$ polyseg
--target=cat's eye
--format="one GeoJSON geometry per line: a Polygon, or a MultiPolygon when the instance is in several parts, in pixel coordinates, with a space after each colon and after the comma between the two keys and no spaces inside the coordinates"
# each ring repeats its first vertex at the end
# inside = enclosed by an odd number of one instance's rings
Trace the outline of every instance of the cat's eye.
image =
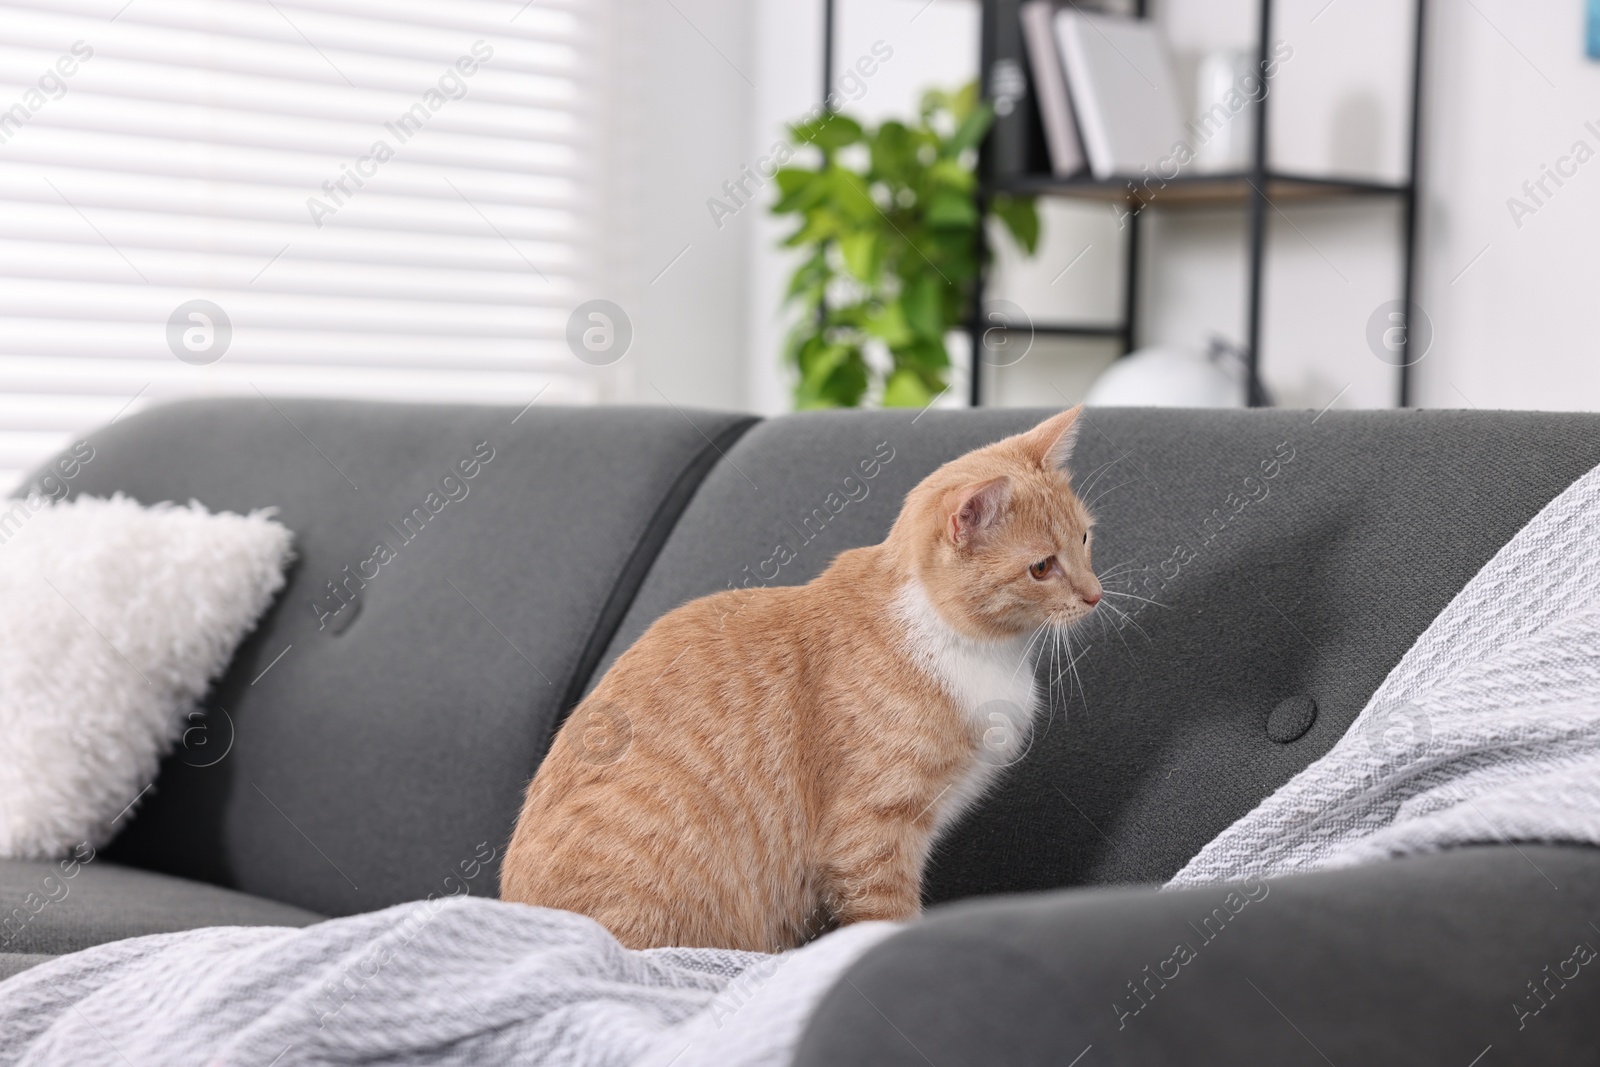
{"type": "Polygon", "coordinates": [[[1054,557],[1049,557],[1029,565],[1029,574],[1036,580],[1042,580],[1047,577],[1054,563],[1054,557]]]}

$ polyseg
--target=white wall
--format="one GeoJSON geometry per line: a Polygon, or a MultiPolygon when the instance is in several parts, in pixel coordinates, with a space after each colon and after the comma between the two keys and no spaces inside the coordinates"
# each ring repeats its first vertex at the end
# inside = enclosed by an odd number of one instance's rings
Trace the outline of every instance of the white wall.
{"type": "Polygon", "coordinates": [[[1508,197],[1533,204],[1520,187],[1568,154],[1579,139],[1600,153],[1600,135],[1586,128],[1587,121],[1600,130],[1600,63],[1583,58],[1583,4],[1578,0],[1530,4],[1506,0],[1473,0],[1473,4],[1431,4],[1432,34],[1444,47],[1433,48],[1427,138],[1424,284],[1420,300],[1436,324],[1435,351],[1418,368],[1423,405],[1600,410],[1600,371],[1595,334],[1596,285],[1600,277],[1600,157],[1587,162],[1550,197],[1518,226],[1507,207],[1508,197]]]}
{"type": "MultiPolygon", "coordinates": [[[[752,4],[756,60],[763,74],[751,113],[747,140],[765,155],[773,143],[785,138],[785,124],[806,112],[821,99],[822,9],[814,0],[756,0],[752,4]]],[[[753,203],[723,223],[731,238],[744,241],[750,263],[746,347],[743,354],[748,391],[747,406],[765,415],[789,410],[789,380],[779,366],[785,327],[780,301],[796,257],[778,250],[777,245],[793,227],[789,220],[778,220],[767,211],[777,192],[770,184],[753,203]]]]}
{"type": "Polygon", "coordinates": [[[627,310],[635,330],[631,351],[612,370],[609,397],[618,400],[733,409],[749,406],[747,323],[752,291],[748,244],[728,228],[719,231],[711,222],[704,203],[750,159],[748,129],[760,82],[770,78],[753,60],[753,6],[738,0],[674,0],[670,3],[630,1],[613,4],[613,46],[607,57],[615,90],[610,106],[611,231],[610,284],[605,294],[627,310]]]}
{"type": "MultiPolygon", "coordinates": [[[[1438,0],[1429,4],[1419,301],[1435,327],[1434,346],[1415,370],[1416,397],[1422,405],[1600,409],[1600,362],[1591,358],[1590,323],[1600,231],[1600,157],[1582,168],[1517,227],[1505,202],[1583,139],[1599,153],[1600,119],[1600,64],[1584,59],[1582,1],[1438,0]]],[[[793,224],[765,214],[771,191],[716,228],[702,202],[741,166],[761,158],[787,122],[814,105],[820,90],[821,0],[674,0],[755,84],[747,86],[668,5],[629,4],[650,26],[650,52],[667,41],[667,58],[648,60],[658,80],[649,114],[669,120],[644,132],[643,179],[657,185],[644,211],[638,271],[644,280],[689,242],[693,250],[656,287],[640,286],[651,341],[638,366],[670,376],[686,401],[774,412],[788,407],[788,381],[778,362],[783,328],[778,301],[791,262],[773,246],[793,224]]],[[[1265,380],[1280,403],[1320,407],[1340,393],[1339,406],[1386,406],[1394,400],[1395,376],[1366,346],[1366,323],[1376,307],[1399,295],[1398,213],[1390,203],[1279,204],[1271,219],[1264,352],[1265,380]]],[[[1284,169],[1396,178],[1404,173],[1410,23],[1406,4],[1380,0],[1279,0],[1275,33],[1296,50],[1273,88],[1273,162],[1284,169]]],[[[1245,230],[1242,211],[1165,212],[1150,212],[1140,342],[1201,345],[1212,332],[1243,339],[1245,230]]],[[[925,86],[958,84],[976,74],[977,5],[971,0],[840,0],[836,55],[842,67],[881,39],[895,50],[848,108],[870,120],[911,112],[925,86]]],[[[1104,207],[1049,203],[1044,244],[1035,262],[1022,264],[1003,248],[994,291],[1020,302],[1036,320],[1116,316],[1121,265],[1116,229],[1104,207]]],[[[1023,365],[999,374],[992,393],[998,402],[1048,404],[1080,393],[1107,357],[1105,346],[1041,342],[1023,365]]],[[[1185,83],[1199,51],[1249,42],[1254,0],[1164,0],[1164,27],[1185,83]]]]}

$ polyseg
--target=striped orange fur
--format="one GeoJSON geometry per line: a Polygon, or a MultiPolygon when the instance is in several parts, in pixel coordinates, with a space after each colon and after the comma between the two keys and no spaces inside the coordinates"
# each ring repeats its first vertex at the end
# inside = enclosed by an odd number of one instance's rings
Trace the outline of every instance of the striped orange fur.
{"type": "Polygon", "coordinates": [[[826,926],[871,919],[908,919],[920,910],[922,872],[933,841],[1025,745],[1037,699],[1031,651],[1042,627],[1071,625],[1090,612],[1102,593],[1091,567],[1091,517],[1072,489],[1066,467],[1080,413],[1074,407],[1028,431],[958,457],[915,486],[883,543],[841,553],[825,572],[804,586],[730,590],[693,601],[663,616],[620,658],[564,725],[529,788],[501,870],[501,898],[587,913],[630,947],[685,945],[775,951],[798,945],[826,926]]]}

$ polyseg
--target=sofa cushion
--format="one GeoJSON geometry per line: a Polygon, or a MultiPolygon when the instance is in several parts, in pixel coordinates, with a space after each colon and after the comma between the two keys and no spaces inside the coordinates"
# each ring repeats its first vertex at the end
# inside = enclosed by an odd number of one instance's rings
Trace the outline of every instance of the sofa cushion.
{"type": "Polygon", "coordinates": [[[121,866],[99,857],[89,862],[0,860],[0,900],[7,909],[0,917],[0,954],[33,954],[58,955],[125,938],[217,925],[269,925],[302,927],[319,921],[324,917],[296,907],[197,882],[121,866]]]}
{"type": "Polygon", "coordinates": [[[292,555],[292,533],[263,514],[210,514],[196,506],[145,507],[122,497],[83,497],[34,510],[38,498],[10,514],[25,519],[4,542],[0,571],[0,738],[0,857],[43,858],[65,854],[87,838],[103,845],[151,779],[208,686],[228,667],[239,645],[281,591],[292,555]]]}
{"type": "MultiPolygon", "coordinates": [[[[1095,560],[1109,592],[1103,608],[1074,636],[1075,671],[1056,685],[1051,708],[1027,754],[942,842],[929,867],[929,901],[1062,886],[1166,880],[1205,843],[1333,745],[1414,639],[1475,571],[1549,500],[1600,460],[1600,416],[1456,412],[1331,412],[1098,409],[1087,414],[1074,459],[1078,485],[1097,513],[1095,560]],[[1315,703],[1315,718],[1290,730],[1268,727],[1274,709],[1299,696],[1315,703]],[[1121,627],[1114,607],[1135,616],[1121,627]]],[[[665,544],[608,653],[607,664],[658,616],[690,598],[741,583],[801,584],[820,572],[839,551],[883,538],[908,488],[949,457],[1035,424],[1047,411],[814,413],[771,420],[752,429],[708,478],[665,544]],[[775,545],[791,547],[794,560],[775,567],[775,545]]]]}
{"type": "Polygon", "coordinates": [[[954,905],[875,946],[846,972],[812,1013],[793,1067],[1029,1065],[1086,1065],[1592,1063],[1600,1042],[1593,903],[1600,894],[1600,849],[1576,846],[1504,845],[1461,849],[1367,866],[1236,885],[1167,892],[1142,889],[1076,890],[954,905]]]}
{"type": "Polygon", "coordinates": [[[70,482],[72,492],[104,495],[120,490],[143,502],[196,499],[215,511],[272,507],[295,534],[298,558],[283,595],[239,653],[128,825],[106,854],[119,862],[205,881],[337,916],[442,892],[470,872],[472,891],[494,892],[493,857],[507,838],[558,711],[577,697],[659,544],[704,472],[751,421],[747,417],[648,409],[503,408],[249,399],[174,403],[119,421],[88,438],[95,453],[70,482]]]}

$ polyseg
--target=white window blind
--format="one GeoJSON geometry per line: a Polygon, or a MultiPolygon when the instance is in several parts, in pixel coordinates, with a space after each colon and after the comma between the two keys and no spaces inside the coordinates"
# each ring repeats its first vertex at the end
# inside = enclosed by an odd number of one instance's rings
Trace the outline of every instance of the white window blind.
{"type": "Polygon", "coordinates": [[[564,343],[568,312],[594,293],[599,202],[597,4],[582,0],[0,0],[0,489],[86,429],[164,398],[210,394],[306,395],[510,403],[593,400],[600,384],[564,343]],[[219,307],[232,329],[225,351],[209,363],[226,331],[207,306],[179,317],[175,354],[168,327],[175,310],[199,299],[219,307]]]}

